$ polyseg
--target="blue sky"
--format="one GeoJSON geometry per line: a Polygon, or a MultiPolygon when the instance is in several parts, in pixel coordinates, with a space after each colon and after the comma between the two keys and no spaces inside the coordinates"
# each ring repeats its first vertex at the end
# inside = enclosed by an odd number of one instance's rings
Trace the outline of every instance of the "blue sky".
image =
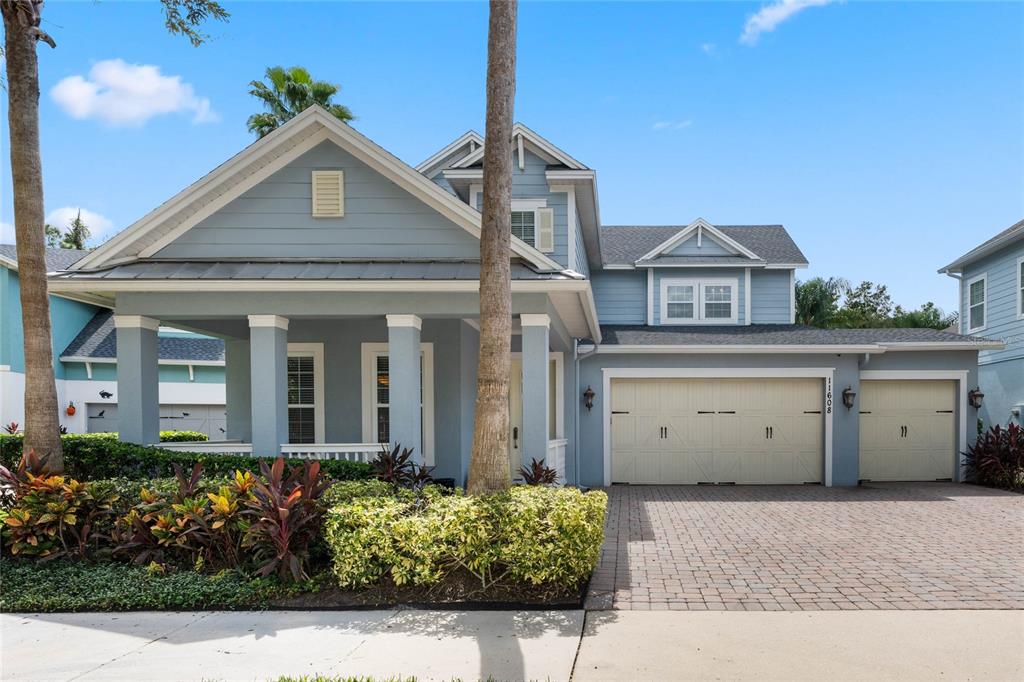
{"type": "MultiPolygon", "coordinates": [[[[885,282],[898,303],[913,307],[927,300],[955,310],[955,283],[934,271],[1024,215],[1024,3],[899,3],[797,0],[794,7],[773,3],[524,3],[520,7],[517,118],[598,171],[604,224],[686,224],[701,215],[713,223],[784,223],[812,263],[800,278],[824,274],[885,282]]],[[[80,206],[105,236],[123,228],[251,142],[244,119],[258,109],[246,86],[270,65],[300,65],[343,86],[339,100],[356,112],[356,128],[413,165],[470,127],[482,131],[487,13],[483,3],[227,3],[231,22],[208,26],[213,40],[198,49],[165,33],[156,3],[47,2],[44,27],[59,42],[56,51],[40,46],[43,159],[47,211],[60,220],[80,206]]],[[[5,148],[0,173],[0,213],[5,241],[11,238],[10,172],[5,148]]]]}

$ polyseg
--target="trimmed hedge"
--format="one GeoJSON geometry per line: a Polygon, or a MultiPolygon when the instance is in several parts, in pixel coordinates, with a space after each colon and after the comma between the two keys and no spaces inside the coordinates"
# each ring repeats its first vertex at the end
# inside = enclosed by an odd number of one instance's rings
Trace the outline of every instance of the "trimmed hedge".
{"type": "Polygon", "coordinates": [[[264,607],[274,598],[296,593],[300,589],[286,587],[274,578],[250,578],[240,571],[224,571],[213,575],[189,571],[184,571],[165,574],[145,567],[116,563],[89,563],[64,560],[50,561],[4,560],[0,564],[5,588],[0,593],[0,612],[126,611],[133,610],[221,609],[246,609],[264,607]]]}
{"type": "Polygon", "coordinates": [[[208,435],[202,432],[182,430],[184,431],[159,431],[159,440],[162,442],[180,442],[203,441],[209,441],[208,435]]]}
{"type": "MultiPolygon", "coordinates": [[[[202,462],[204,474],[211,476],[225,476],[233,474],[235,470],[259,470],[258,459],[265,459],[269,462],[274,459],[214,454],[180,452],[122,442],[118,440],[116,434],[69,434],[62,437],[66,476],[82,481],[98,479],[125,478],[140,480],[173,476],[173,464],[177,463],[187,470],[202,462]]],[[[357,462],[325,460],[321,463],[322,472],[336,480],[361,480],[371,477],[371,468],[369,464],[357,462]]],[[[16,467],[22,453],[22,436],[5,436],[0,436],[0,464],[11,469],[16,467]]]]}
{"type": "Polygon", "coordinates": [[[342,587],[361,588],[388,578],[397,585],[436,585],[458,568],[466,569],[480,580],[482,589],[497,583],[575,588],[583,582],[597,565],[602,544],[607,495],[602,491],[582,492],[573,488],[518,486],[504,493],[469,497],[428,486],[420,496],[406,491],[384,496],[377,482],[364,484],[346,484],[328,497],[338,502],[329,510],[324,532],[333,557],[333,572],[342,587]],[[367,495],[358,496],[359,485],[366,485],[367,495]]]}

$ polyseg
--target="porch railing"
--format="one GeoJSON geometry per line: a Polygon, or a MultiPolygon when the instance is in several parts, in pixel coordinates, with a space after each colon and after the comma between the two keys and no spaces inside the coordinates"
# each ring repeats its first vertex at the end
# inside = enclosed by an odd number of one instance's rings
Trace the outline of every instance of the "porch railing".
{"type": "Polygon", "coordinates": [[[333,444],[282,444],[280,453],[287,458],[295,458],[325,460],[341,460],[363,462],[369,462],[375,459],[385,448],[380,443],[337,443],[333,444]]]}
{"type": "Polygon", "coordinates": [[[565,484],[565,462],[566,448],[568,441],[567,439],[548,440],[547,460],[546,465],[554,469],[558,472],[558,483],[565,484]]]}
{"type": "MultiPolygon", "coordinates": [[[[342,460],[364,462],[370,462],[382,451],[383,445],[376,443],[328,443],[324,444],[282,444],[280,454],[286,458],[292,458],[326,460],[342,460]]],[[[157,447],[173,451],[209,454],[242,455],[252,456],[252,444],[238,441],[192,441],[159,443],[157,447]]]]}

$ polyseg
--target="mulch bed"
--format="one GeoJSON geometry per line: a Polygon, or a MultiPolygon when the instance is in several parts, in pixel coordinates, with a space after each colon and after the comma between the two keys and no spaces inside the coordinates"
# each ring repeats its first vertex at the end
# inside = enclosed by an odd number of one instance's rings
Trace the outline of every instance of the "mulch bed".
{"type": "Polygon", "coordinates": [[[568,609],[581,608],[586,594],[587,584],[581,585],[579,589],[573,590],[547,585],[536,586],[498,583],[482,589],[479,580],[467,571],[460,569],[453,572],[438,584],[431,586],[397,586],[389,579],[384,579],[380,584],[359,590],[348,590],[332,585],[325,585],[324,589],[270,601],[270,609],[331,610],[383,608],[401,606],[440,609],[448,608],[469,609],[568,609]]]}

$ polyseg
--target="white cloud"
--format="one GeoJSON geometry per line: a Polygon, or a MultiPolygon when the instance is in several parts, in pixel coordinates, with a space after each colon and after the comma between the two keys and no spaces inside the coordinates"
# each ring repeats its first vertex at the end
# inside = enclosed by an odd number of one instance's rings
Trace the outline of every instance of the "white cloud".
{"type": "Polygon", "coordinates": [[[713,54],[716,49],[716,45],[713,43],[707,42],[700,45],[700,49],[706,54],[713,54]]]}
{"type": "Polygon", "coordinates": [[[682,120],[680,121],[659,121],[654,123],[651,127],[652,131],[679,130],[690,127],[693,123],[693,120],[682,120]]]}
{"type": "Polygon", "coordinates": [[[46,222],[58,228],[64,232],[72,220],[81,212],[82,220],[90,230],[91,236],[89,240],[90,245],[100,244],[115,233],[114,224],[111,220],[100,214],[87,209],[76,207],[62,207],[50,211],[46,217],[46,222]]]}
{"type": "Polygon", "coordinates": [[[70,116],[77,119],[95,118],[112,126],[141,126],[155,116],[179,112],[192,112],[192,123],[216,122],[220,117],[210,109],[210,100],[196,96],[192,85],[182,81],[180,76],[164,76],[157,65],[128,64],[119,58],[97,62],[91,69],[87,77],[77,75],[64,78],[53,87],[50,93],[53,100],[70,116]]]}
{"type": "Polygon", "coordinates": [[[771,32],[779,25],[805,9],[829,4],[835,0],[778,0],[764,6],[757,12],[747,18],[742,35],[739,39],[741,43],[752,45],[756,44],[761,34],[771,32]]]}

